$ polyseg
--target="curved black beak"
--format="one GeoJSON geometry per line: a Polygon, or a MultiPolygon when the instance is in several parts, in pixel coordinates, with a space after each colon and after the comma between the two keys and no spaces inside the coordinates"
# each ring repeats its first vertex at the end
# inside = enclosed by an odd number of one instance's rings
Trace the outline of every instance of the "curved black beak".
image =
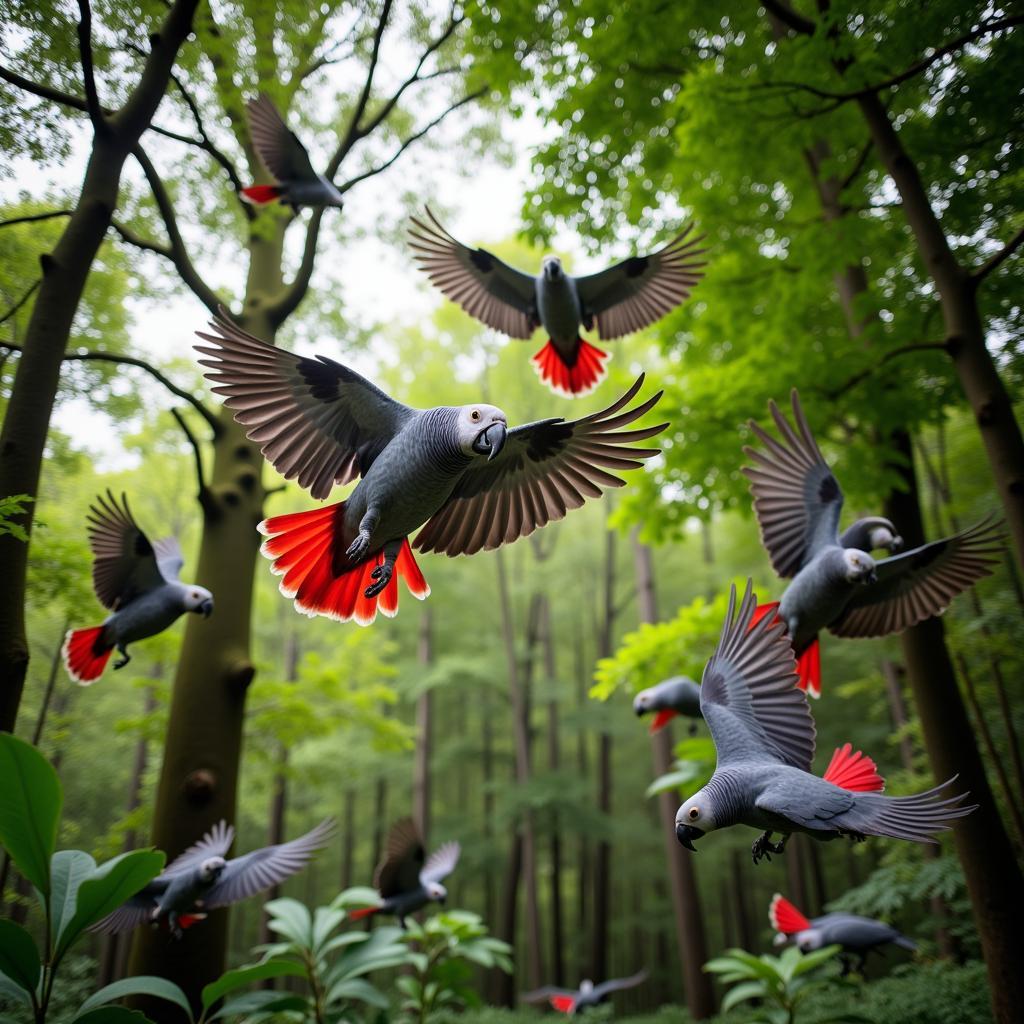
{"type": "Polygon", "coordinates": [[[637,700],[634,700],[633,707],[634,712],[637,717],[642,717],[648,710],[646,706],[637,700]]]}
{"type": "Polygon", "coordinates": [[[481,432],[473,443],[473,450],[480,454],[486,454],[490,462],[500,453],[504,446],[507,438],[507,428],[505,424],[499,421],[491,424],[481,432]]]}
{"type": "Polygon", "coordinates": [[[679,843],[688,850],[692,852],[697,852],[693,845],[693,841],[702,837],[703,833],[701,830],[682,823],[677,823],[675,827],[676,837],[679,843]]]}
{"type": "Polygon", "coordinates": [[[869,584],[873,584],[877,583],[878,579],[877,572],[873,570],[867,577],[865,581],[869,584]]]}
{"type": "Polygon", "coordinates": [[[904,539],[900,536],[894,536],[890,543],[890,553],[896,554],[904,548],[904,539]]]}
{"type": "Polygon", "coordinates": [[[204,619],[209,618],[213,611],[214,606],[212,598],[208,598],[202,602],[198,609],[204,618],[204,619]]]}

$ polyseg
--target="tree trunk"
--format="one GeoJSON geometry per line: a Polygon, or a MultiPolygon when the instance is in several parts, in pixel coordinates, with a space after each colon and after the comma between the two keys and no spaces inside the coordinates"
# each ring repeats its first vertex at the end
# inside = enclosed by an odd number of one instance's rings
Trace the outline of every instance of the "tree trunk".
{"type": "MultiPolygon", "coordinates": [[[[587,935],[591,918],[589,902],[591,889],[592,864],[591,845],[586,836],[581,833],[578,840],[578,859],[576,905],[577,960],[576,965],[577,976],[582,977],[586,971],[586,958],[589,952],[582,938],[587,935]]],[[[577,688],[577,700],[578,710],[585,708],[588,701],[587,670],[584,654],[584,635],[581,617],[575,620],[574,665],[577,688]]],[[[577,746],[576,753],[577,773],[580,779],[587,779],[590,772],[586,729],[578,728],[577,733],[577,746]]]]}
{"type": "Polygon", "coordinates": [[[735,908],[736,912],[737,940],[740,948],[753,952],[753,943],[754,929],[750,920],[747,893],[748,886],[745,881],[743,867],[744,854],[739,850],[733,849],[730,856],[731,882],[732,888],[736,895],[735,908]]]}
{"type": "Polygon", "coordinates": [[[804,837],[799,835],[792,835],[786,847],[785,863],[787,884],[788,891],[787,897],[806,914],[811,914],[807,888],[805,883],[804,856],[804,837]]]}
{"type": "Polygon", "coordinates": [[[371,854],[371,860],[367,874],[368,878],[372,878],[377,865],[380,861],[383,849],[384,837],[388,829],[387,814],[387,780],[385,776],[380,776],[377,780],[375,788],[373,844],[371,854]]]}
{"type": "MultiPolygon", "coordinates": [[[[431,773],[430,764],[432,756],[432,691],[428,688],[419,695],[416,707],[416,728],[417,732],[413,774],[413,818],[425,845],[429,846],[431,818],[431,773]]],[[[421,615],[418,648],[418,664],[427,670],[433,661],[431,625],[431,613],[429,608],[424,608],[421,615]]]]}
{"type": "Polygon", "coordinates": [[[356,799],[357,794],[354,788],[346,789],[344,801],[341,870],[340,885],[342,892],[352,887],[354,883],[354,865],[356,825],[355,821],[356,799]]]}
{"type": "MultiPolygon", "coordinates": [[[[669,790],[658,795],[658,808],[665,849],[680,962],[680,971],[690,1014],[699,1021],[714,1014],[714,995],[710,977],[701,968],[708,958],[706,938],[696,876],[696,867],[691,856],[680,847],[675,837],[675,817],[678,805],[675,795],[669,790]]],[[[658,621],[658,614],[654,574],[650,548],[643,544],[634,532],[633,541],[635,574],[640,622],[654,623],[658,621]]],[[[652,736],[653,767],[656,777],[668,773],[673,766],[671,727],[664,727],[652,736]]]]}
{"type": "MultiPolygon", "coordinates": [[[[482,714],[481,729],[483,790],[482,805],[484,824],[484,833],[489,847],[493,836],[494,794],[493,788],[494,770],[492,711],[491,692],[485,691],[482,697],[482,714]]],[[[484,902],[486,923],[493,929],[496,925],[496,907],[495,882],[492,869],[489,861],[484,873],[484,902]]]]}
{"type": "MultiPolygon", "coordinates": [[[[107,232],[117,203],[121,174],[128,155],[148,125],[167,87],[178,50],[188,35],[198,0],[176,0],[158,32],[151,37],[151,51],[138,83],[120,112],[104,120],[103,129],[95,131],[79,199],[54,250],[41,257],[42,278],[26,330],[23,347],[0,433],[0,497],[22,494],[37,497],[46,441],[64,353],[92,264],[107,232]]],[[[25,632],[24,603],[29,545],[7,532],[0,539],[0,643],[0,731],[13,731],[27,672],[29,649],[25,632]]],[[[31,532],[35,507],[33,502],[13,520],[31,532]]]]}

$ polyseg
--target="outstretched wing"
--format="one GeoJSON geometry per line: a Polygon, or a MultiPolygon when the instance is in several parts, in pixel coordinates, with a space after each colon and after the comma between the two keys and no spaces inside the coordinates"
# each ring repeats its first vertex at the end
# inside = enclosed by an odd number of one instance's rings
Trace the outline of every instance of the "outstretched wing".
{"type": "Polygon", "coordinates": [[[105,495],[99,495],[91,506],[87,515],[89,543],[94,557],[93,568],[93,584],[95,593],[103,605],[112,610],[122,607],[139,596],[163,585],[166,581],[159,568],[153,546],[136,522],[130,510],[126,495],[122,494],[120,502],[109,489],[105,495]]]}
{"type": "Polygon", "coordinates": [[[523,1002],[545,1002],[554,999],[569,999],[574,1001],[578,996],[578,991],[552,986],[546,986],[520,994],[519,999],[523,1002]]]}
{"type": "Polygon", "coordinates": [[[415,890],[420,885],[420,874],[425,862],[425,849],[418,831],[410,818],[404,818],[395,823],[389,832],[383,856],[374,873],[374,884],[383,898],[415,890]]]}
{"type": "Polygon", "coordinates": [[[459,242],[442,226],[428,207],[426,213],[429,223],[413,217],[410,235],[414,258],[420,267],[445,296],[486,325],[513,338],[528,339],[539,325],[536,304],[534,278],[509,266],[485,249],[472,249],[459,242]]]}
{"type": "Polygon", "coordinates": [[[650,410],[661,397],[661,392],[629,411],[618,413],[637,393],[645,378],[642,374],[625,395],[608,408],[576,421],[557,419],[539,421],[509,430],[504,447],[494,461],[474,463],[463,475],[446,504],[424,525],[413,545],[420,550],[442,552],[452,556],[493,549],[525,536],[552,520],[561,520],[569,509],[579,508],[587,498],[598,498],[604,488],[624,486],[623,480],[607,471],[640,468],[642,460],[658,455],[659,450],[624,447],[662,432],[669,424],[624,431],[616,429],[632,423],[650,410]]]}
{"type": "Polygon", "coordinates": [[[297,137],[288,127],[274,104],[266,94],[261,93],[258,98],[250,100],[246,106],[251,138],[258,155],[272,175],[280,182],[299,180],[315,181],[318,177],[311,164],[307,151],[297,137]]]}
{"type": "Polygon", "coordinates": [[[461,851],[460,844],[456,841],[451,841],[442,845],[430,855],[419,874],[419,881],[425,885],[431,882],[440,882],[454,870],[458,863],[461,851]]]}
{"type": "Polygon", "coordinates": [[[295,355],[259,340],[230,321],[224,309],[210,324],[214,334],[198,333],[209,345],[195,345],[196,350],[209,358],[200,359],[214,392],[225,396],[225,402],[238,422],[247,428],[247,437],[260,445],[262,452],[283,477],[296,480],[316,498],[326,498],[335,484],[343,484],[366,472],[374,460],[414,412],[347,367],[322,356],[312,359],[295,355]]]}
{"type": "Polygon", "coordinates": [[[694,226],[690,224],[663,248],[648,256],[636,256],[596,274],[576,278],[575,283],[585,316],[594,315],[601,339],[610,340],[630,334],[657,321],[687,299],[702,276],[706,261],[698,258],[707,250],[699,247],[704,235],[688,239],[694,226]]]}
{"type": "Polygon", "coordinates": [[[715,744],[719,768],[740,760],[777,760],[809,772],[815,749],[815,727],[805,694],[797,686],[796,665],[791,645],[779,617],[767,615],[751,627],[751,622],[757,602],[749,579],[735,621],[736,587],[731,587],[728,609],[719,644],[705,668],[700,689],[701,709],[715,744]]]}
{"type": "Polygon", "coordinates": [[[115,934],[131,930],[148,922],[157,903],[157,899],[166,888],[167,882],[162,877],[153,880],[144,888],[102,919],[90,926],[89,930],[100,933],[115,934]]]}
{"type": "Polygon", "coordinates": [[[953,598],[982,578],[991,574],[1003,553],[1005,544],[1001,523],[991,517],[952,537],[931,543],[876,563],[877,582],[858,588],[840,618],[828,626],[831,632],[844,637],[875,637],[900,632],[921,621],[944,611],[953,598]]]}
{"type": "Polygon", "coordinates": [[[279,884],[302,869],[317,851],[323,848],[334,834],[335,826],[333,819],[328,818],[306,834],[288,842],[263,848],[229,861],[217,882],[209,891],[204,900],[205,907],[214,908],[235,903],[279,884]]]}
{"type": "Polygon", "coordinates": [[[635,987],[644,982],[648,976],[648,972],[644,969],[629,977],[608,980],[594,987],[593,994],[599,1002],[615,991],[623,990],[635,987]]]}
{"type": "Polygon", "coordinates": [[[793,429],[772,400],[769,408],[784,441],[778,442],[752,420],[749,427],[763,445],[763,451],[745,445],[744,452],[758,464],[741,470],[750,478],[755,510],[763,541],[776,572],[784,578],[793,576],[823,546],[836,543],[843,496],[840,486],[825,462],[802,411],[796,388],[791,395],[793,414],[797,429],[793,429]]]}
{"type": "Polygon", "coordinates": [[[199,841],[184,851],[166,867],[160,878],[164,879],[197,869],[208,858],[218,856],[226,858],[235,837],[234,827],[221,820],[214,825],[199,841]]]}
{"type": "Polygon", "coordinates": [[[178,581],[184,560],[179,541],[174,537],[167,537],[153,543],[154,555],[161,574],[168,582],[178,581]]]}

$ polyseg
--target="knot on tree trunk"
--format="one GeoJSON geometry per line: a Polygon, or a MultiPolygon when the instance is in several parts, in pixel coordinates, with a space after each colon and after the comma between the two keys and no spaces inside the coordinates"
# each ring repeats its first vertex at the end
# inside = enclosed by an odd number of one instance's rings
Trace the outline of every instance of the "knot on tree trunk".
{"type": "Polygon", "coordinates": [[[978,406],[975,412],[977,423],[982,427],[990,426],[995,422],[996,418],[992,401],[986,401],[978,406]]]}
{"type": "Polygon", "coordinates": [[[226,673],[226,682],[230,689],[241,695],[245,692],[255,676],[255,667],[250,661],[239,661],[230,667],[226,673]]]}
{"type": "Polygon", "coordinates": [[[210,769],[197,769],[187,774],[182,787],[184,796],[189,803],[199,806],[209,803],[215,792],[217,780],[215,774],[210,769]]]}
{"type": "Polygon", "coordinates": [[[255,490],[259,482],[258,474],[253,470],[247,470],[238,474],[236,478],[236,482],[241,490],[248,494],[252,494],[255,490]]]}

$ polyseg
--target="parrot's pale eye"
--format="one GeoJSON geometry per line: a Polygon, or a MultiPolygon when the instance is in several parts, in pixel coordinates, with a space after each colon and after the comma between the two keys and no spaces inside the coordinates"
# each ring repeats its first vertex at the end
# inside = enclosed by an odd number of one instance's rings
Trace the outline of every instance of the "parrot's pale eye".
{"type": "Polygon", "coordinates": [[[477,422],[481,419],[481,412],[477,409],[472,410],[470,415],[472,421],[477,422]]]}
{"type": "Polygon", "coordinates": [[[696,820],[700,814],[699,808],[693,806],[688,813],[688,818],[692,821],[696,820]]]}

